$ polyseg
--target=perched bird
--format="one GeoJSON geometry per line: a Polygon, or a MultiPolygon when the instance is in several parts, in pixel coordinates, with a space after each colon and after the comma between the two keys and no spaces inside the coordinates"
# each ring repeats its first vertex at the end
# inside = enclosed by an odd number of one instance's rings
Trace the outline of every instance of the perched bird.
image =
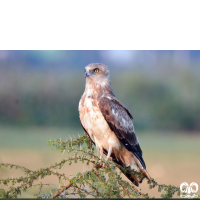
{"type": "MultiPolygon", "coordinates": [[[[140,147],[138,138],[135,134],[134,127],[132,121],[133,117],[129,111],[115,96],[111,87],[111,84],[109,76],[110,75],[108,67],[106,65],[97,63],[92,63],[85,67],[85,75],[86,81],[85,90],[80,100],[79,105],[79,116],[82,127],[89,136],[100,152],[100,159],[102,159],[103,153],[107,155],[107,159],[111,158],[118,166],[125,166],[135,170],[142,173],[149,179],[151,178],[146,170],[145,162],[142,157],[142,151],[140,147]]],[[[144,177],[140,178],[140,179],[128,171],[123,173],[137,186],[141,183],[144,177]]]]}

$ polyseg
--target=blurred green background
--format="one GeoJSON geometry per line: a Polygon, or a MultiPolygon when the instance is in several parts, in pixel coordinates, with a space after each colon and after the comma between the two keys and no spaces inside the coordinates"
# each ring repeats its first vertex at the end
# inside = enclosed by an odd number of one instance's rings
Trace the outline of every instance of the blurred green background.
{"type": "MultiPolygon", "coordinates": [[[[84,91],[85,82],[84,73],[84,67],[90,63],[103,63],[109,66],[111,82],[115,95],[128,107],[134,118],[133,123],[143,151],[149,174],[161,183],[178,185],[185,181],[189,183],[194,182],[200,183],[200,78],[200,51],[114,51],[0,51],[0,162],[8,162],[25,166],[35,170],[58,161],[63,156],[58,152],[51,153],[46,145],[45,138],[57,138],[66,139],[68,135],[75,136],[84,134],[79,122],[78,109],[78,103],[84,91]]],[[[0,177],[18,176],[17,172],[13,174],[8,170],[0,169],[0,177]]],[[[146,191],[148,186],[144,184],[144,188],[146,191]]]]}
{"type": "Polygon", "coordinates": [[[112,86],[116,96],[129,108],[134,117],[134,124],[137,130],[156,129],[163,130],[179,130],[200,131],[200,51],[0,51],[0,125],[19,126],[51,126],[80,127],[78,115],[78,102],[84,90],[85,81],[84,78],[84,67],[88,64],[94,62],[98,62],[106,64],[110,67],[112,86]]]}

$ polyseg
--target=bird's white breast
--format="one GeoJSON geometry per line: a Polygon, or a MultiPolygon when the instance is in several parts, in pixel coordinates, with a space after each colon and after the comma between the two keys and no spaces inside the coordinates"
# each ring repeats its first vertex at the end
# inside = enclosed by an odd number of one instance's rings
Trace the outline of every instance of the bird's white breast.
{"type": "Polygon", "coordinates": [[[109,147],[110,146],[111,146],[116,149],[120,149],[121,144],[119,140],[116,136],[115,134],[110,128],[108,124],[104,118],[101,112],[95,99],[90,98],[90,91],[88,91],[85,95],[84,97],[84,94],[81,100],[80,99],[79,107],[80,119],[83,126],[86,130],[89,135],[98,148],[102,148],[102,147],[108,151],[109,147]]]}

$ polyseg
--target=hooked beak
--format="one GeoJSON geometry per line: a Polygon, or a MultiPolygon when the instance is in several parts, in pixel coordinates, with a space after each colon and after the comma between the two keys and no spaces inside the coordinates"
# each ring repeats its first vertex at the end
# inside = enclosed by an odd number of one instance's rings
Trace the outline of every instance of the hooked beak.
{"type": "Polygon", "coordinates": [[[85,71],[85,78],[89,76],[90,75],[88,71],[85,71]]]}

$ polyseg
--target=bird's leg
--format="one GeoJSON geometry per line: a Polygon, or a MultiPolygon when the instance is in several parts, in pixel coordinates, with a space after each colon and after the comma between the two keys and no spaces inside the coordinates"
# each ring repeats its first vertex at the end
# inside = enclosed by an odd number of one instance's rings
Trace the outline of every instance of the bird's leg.
{"type": "Polygon", "coordinates": [[[109,147],[108,153],[107,156],[106,161],[110,158],[112,151],[112,147],[109,147]]]}
{"type": "Polygon", "coordinates": [[[100,160],[102,160],[103,156],[103,148],[102,147],[98,150],[100,150],[100,160]]]}
{"type": "Polygon", "coordinates": [[[107,157],[104,164],[103,163],[103,167],[105,167],[106,162],[109,160],[112,152],[112,147],[110,145],[108,152],[107,157]]]}
{"type": "MultiPolygon", "coordinates": [[[[101,147],[99,148],[100,158],[100,162],[102,160],[103,156],[103,148],[101,147]]],[[[97,165],[93,167],[96,172],[99,168],[102,168],[102,165],[97,165]]]]}

